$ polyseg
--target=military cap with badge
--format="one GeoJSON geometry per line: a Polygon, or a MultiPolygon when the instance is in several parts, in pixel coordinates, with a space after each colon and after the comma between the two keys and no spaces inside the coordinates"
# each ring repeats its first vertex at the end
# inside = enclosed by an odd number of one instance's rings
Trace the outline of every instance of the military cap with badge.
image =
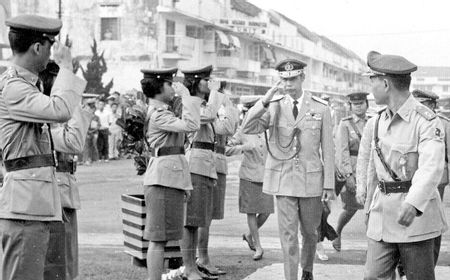
{"type": "Polygon", "coordinates": [[[416,90],[413,90],[412,95],[420,102],[431,101],[435,101],[440,98],[439,97],[438,95],[430,91],[426,91],[418,89],[414,89],[416,90]]]}
{"type": "Polygon", "coordinates": [[[417,66],[402,56],[385,54],[385,56],[375,51],[368,52],[367,60],[367,64],[370,70],[362,75],[365,76],[373,77],[378,76],[394,76],[405,75],[409,76],[413,72],[417,70],[417,66]]]}
{"type": "Polygon", "coordinates": [[[20,15],[6,20],[5,24],[11,28],[9,32],[27,36],[34,36],[32,37],[47,39],[51,43],[55,43],[55,38],[59,33],[62,27],[62,22],[58,19],[43,17],[42,16],[25,14],[26,15],[20,15]]]}

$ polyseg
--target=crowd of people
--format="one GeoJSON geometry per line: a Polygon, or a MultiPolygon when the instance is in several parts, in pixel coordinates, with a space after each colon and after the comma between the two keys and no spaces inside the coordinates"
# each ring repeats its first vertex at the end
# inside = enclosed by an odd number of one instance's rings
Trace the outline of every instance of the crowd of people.
{"type": "MultiPolygon", "coordinates": [[[[434,270],[439,254],[441,236],[447,227],[441,199],[448,180],[447,148],[450,120],[435,113],[437,95],[422,91],[409,91],[411,75],[418,67],[403,57],[370,52],[367,57],[368,77],[376,103],[386,107],[370,119],[367,115],[367,92],[353,92],[348,95],[351,115],[341,120],[337,128],[333,128],[332,113],[328,102],[303,90],[306,63],[295,59],[284,59],[275,66],[280,80],[258,100],[244,104],[246,115],[240,125],[238,110],[224,91],[226,84],[211,77],[213,66],[179,70],[184,74],[183,83],[173,81],[178,69],[143,69],[142,92],[148,99],[144,117],[137,126],[136,140],[143,140],[143,181],[146,215],[143,239],[148,240],[147,267],[149,280],[160,280],[164,272],[164,248],[168,241],[179,240],[183,261],[183,280],[217,279],[227,272],[212,262],[209,255],[209,232],[212,221],[224,219],[227,169],[226,155],[243,154],[239,175],[239,211],[247,216],[248,231],[241,236],[253,252],[255,262],[265,255],[258,231],[276,209],[286,280],[297,280],[301,268],[301,280],[312,280],[315,254],[323,239],[328,237],[336,250],[341,251],[343,229],[359,208],[365,210],[368,244],[364,279],[393,279],[396,268],[410,280],[435,279],[434,270]],[[329,202],[340,194],[343,205],[335,232],[328,222],[329,202]],[[302,237],[301,254],[298,236],[299,229],[302,237]],[[336,189],[338,180],[345,183],[336,189]]],[[[119,157],[117,145],[122,136],[118,119],[124,117],[123,111],[132,112],[116,103],[121,95],[114,94],[106,100],[81,100],[86,81],[73,74],[70,50],[55,40],[62,26],[61,21],[33,15],[23,15],[7,20],[9,41],[13,52],[12,64],[0,79],[0,143],[5,171],[4,182],[0,190],[0,255],[2,279],[75,279],[78,274],[77,213],[81,206],[75,178],[77,155],[81,154],[85,163],[98,159],[104,161],[119,157]],[[52,46],[54,63],[48,63],[52,46]]]]}

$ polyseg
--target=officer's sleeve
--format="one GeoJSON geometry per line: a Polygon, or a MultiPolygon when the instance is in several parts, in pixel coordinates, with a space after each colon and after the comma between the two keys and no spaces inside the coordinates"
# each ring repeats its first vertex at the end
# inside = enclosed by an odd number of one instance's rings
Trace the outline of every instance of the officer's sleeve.
{"type": "Polygon", "coordinates": [[[202,124],[204,124],[213,122],[217,118],[217,114],[223,101],[225,97],[225,95],[216,91],[211,91],[210,94],[208,102],[206,105],[201,107],[200,116],[201,125],[202,124]]]}
{"type": "Polygon", "coordinates": [[[236,130],[236,124],[239,120],[238,109],[233,107],[234,106],[226,106],[228,107],[224,107],[225,111],[225,116],[222,118],[218,118],[213,122],[216,134],[230,136],[234,134],[236,130]]]}
{"type": "Polygon", "coordinates": [[[184,96],[182,99],[183,108],[182,112],[182,119],[177,118],[174,113],[168,110],[158,110],[152,114],[150,121],[155,127],[160,129],[164,131],[177,132],[194,132],[200,129],[200,106],[202,101],[200,98],[191,96],[184,96]]]}
{"type": "Polygon", "coordinates": [[[91,112],[83,108],[79,105],[75,110],[72,117],[66,124],[62,125],[57,125],[53,124],[51,127],[51,130],[56,151],[75,154],[84,152],[83,151],[87,134],[93,115],[91,112]]]}
{"type": "MultiPolygon", "coordinates": [[[[247,113],[247,115],[242,124],[242,130],[244,134],[258,134],[268,129],[269,127],[271,115],[270,114],[270,110],[264,107],[260,99],[247,113]]],[[[272,106],[273,103],[269,103],[269,106],[272,106]]]]}
{"type": "Polygon", "coordinates": [[[426,121],[419,125],[418,163],[418,167],[412,179],[412,185],[404,201],[415,207],[418,211],[423,212],[435,192],[438,185],[442,177],[443,170],[445,161],[444,157],[445,153],[445,147],[444,140],[445,134],[441,122],[436,118],[430,121],[426,121]]]}
{"type": "Polygon", "coordinates": [[[349,133],[348,126],[344,125],[344,121],[341,121],[338,126],[335,140],[336,142],[336,160],[337,166],[340,172],[344,175],[348,174],[353,173],[350,156],[349,143],[349,133]]]}
{"type": "Polygon", "coordinates": [[[332,123],[330,109],[327,107],[323,114],[323,117],[321,131],[321,147],[324,166],[324,189],[330,190],[334,190],[335,184],[335,160],[334,145],[332,131],[332,123]]]}
{"type": "Polygon", "coordinates": [[[358,154],[356,169],[356,174],[357,194],[366,198],[367,200],[367,183],[369,164],[370,161],[371,145],[373,129],[372,123],[373,118],[369,120],[364,128],[362,137],[360,143],[358,154]]]}
{"type": "Polygon", "coordinates": [[[226,148],[226,156],[236,155],[240,155],[242,152],[243,137],[242,133],[242,129],[238,129],[236,133],[231,137],[228,140],[226,148]]]}
{"type": "Polygon", "coordinates": [[[20,78],[14,78],[8,81],[3,91],[3,97],[7,105],[10,116],[15,120],[26,122],[42,123],[65,122],[71,118],[74,110],[81,101],[81,95],[86,85],[86,81],[79,78],[68,70],[61,68],[52,88],[51,96],[47,96],[41,93],[37,88],[20,78]]]}

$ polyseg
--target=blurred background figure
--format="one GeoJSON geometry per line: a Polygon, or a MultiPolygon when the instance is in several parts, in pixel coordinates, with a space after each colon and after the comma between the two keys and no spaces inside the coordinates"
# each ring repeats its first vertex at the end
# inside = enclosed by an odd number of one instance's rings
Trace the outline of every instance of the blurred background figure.
{"type": "Polygon", "coordinates": [[[98,130],[97,146],[99,155],[99,160],[107,162],[109,156],[108,152],[109,144],[109,135],[110,131],[109,130],[111,125],[113,121],[113,117],[111,111],[105,109],[105,99],[100,99],[97,103],[97,109],[95,114],[99,119],[100,126],[98,130]]]}
{"type": "Polygon", "coordinates": [[[119,103],[115,102],[111,104],[111,108],[112,122],[109,129],[110,134],[109,137],[109,159],[112,160],[119,159],[119,151],[120,143],[122,140],[122,129],[116,122],[120,117],[120,116],[118,112],[119,103]]]}
{"type": "MultiPolygon", "coordinates": [[[[87,136],[84,149],[83,156],[82,156],[84,164],[89,165],[93,162],[98,161],[99,157],[97,146],[98,132],[100,125],[100,121],[98,116],[94,115],[87,133],[87,136]]],[[[96,99],[87,99],[83,102],[89,106],[94,109],[96,108],[96,99]]]]}

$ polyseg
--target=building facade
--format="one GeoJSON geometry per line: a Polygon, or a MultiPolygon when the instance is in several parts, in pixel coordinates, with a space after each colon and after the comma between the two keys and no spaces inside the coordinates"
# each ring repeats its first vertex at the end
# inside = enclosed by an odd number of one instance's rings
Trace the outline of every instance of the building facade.
{"type": "Polygon", "coordinates": [[[418,89],[435,92],[437,94],[441,96],[446,94],[446,96],[450,95],[450,67],[443,67],[423,66],[419,66],[417,71],[413,73],[412,77],[411,88],[414,89],[418,89]]]}
{"type": "MultiPolygon", "coordinates": [[[[140,69],[151,67],[170,67],[189,68],[210,64],[214,66],[214,75],[229,82],[230,89],[235,95],[254,94],[263,94],[278,78],[273,68],[277,61],[287,58],[297,58],[307,63],[305,88],[317,91],[327,91],[339,93],[367,89],[367,82],[359,75],[366,70],[365,63],[356,54],[325,37],[317,34],[279,12],[271,10],[266,11],[244,0],[93,0],[89,1],[47,0],[18,0],[14,1],[0,1],[1,7],[8,6],[0,16],[6,17],[26,13],[35,13],[53,17],[57,17],[60,10],[63,23],[62,37],[68,34],[73,42],[72,53],[84,65],[89,59],[93,39],[97,40],[99,49],[103,51],[108,68],[104,78],[105,82],[114,77],[114,89],[122,92],[135,88],[139,89],[141,76],[140,69]]],[[[5,39],[6,29],[3,25],[0,34],[5,39]]]]}

